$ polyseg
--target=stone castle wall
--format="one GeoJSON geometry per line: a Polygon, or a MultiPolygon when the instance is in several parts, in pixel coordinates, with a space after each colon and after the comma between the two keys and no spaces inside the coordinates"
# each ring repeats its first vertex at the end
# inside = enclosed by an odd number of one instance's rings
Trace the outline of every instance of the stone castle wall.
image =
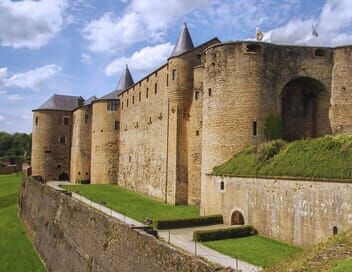
{"type": "Polygon", "coordinates": [[[352,133],[352,89],[352,78],[351,74],[352,68],[352,46],[347,47],[343,47],[334,49],[334,63],[332,79],[332,87],[331,108],[332,129],[334,133],[352,133]]]}
{"type": "Polygon", "coordinates": [[[310,246],[326,240],[333,235],[335,226],[337,232],[349,230],[352,224],[352,183],[329,182],[250,178],[207,176],[208,190],[205,197],[208,204],[204,214],[223,214],[226,225],[231,223],[231,214],[235,211],[241,212],[244,217],[245,224],[253,225],[261,234],[299,246],[310,246]],[[224,191],[220,186],[220,182],[224,182],[224,191]]]}
{"type": "Polygon", "coordinates": [[[75,182],[84,181],[90,180],[90,172],[91,150],[91,137],[92,133],[91,129],[92,121],[91,106],[85,106],[81,107],[73,112],[73,131],[72,135],[71,158],[71,171],[70,178],[71,182],[75,182]]]}
{"type": "Polygon", "coordinates": [[[58,180],[61,174],[67,174],[68,177],[70,173],[70,155],[71,143],[72,121],[72,113],[67,111],[51,111],[47,110],[45,111],[35,111],[33,115],[32,144],[32,162],[33,176],[41,176],[45,180],[58,180]],[[64,117],[69,117],[69,125],[64,124],[64,117]],[[65,137],[65,143],[60,143],[59,137],[61,136],[65,137]]]}
{"type": "Polygon", "coordinates": [[[127,225],[79,202],[66,195],[36,181],[28,180],[22,186],[20,201],[20,217],[33,241],[35,247],[49,271],[62,272],[101,271],[107,272],[112,271],[144,271],[148,272],[167,271],[230,271],[230,269],[225,269],[211,264],[182,252],[155,238],[140,231],[134,230],[127,225]]]}
{"type": "Polygon", "coordinates": [[[92,102],[92,125],[91,132],[92,130],[91,143],[91,184],[118,184],[118,172],[119,150],[119,138],[120,130],[115,126],[115,122],[120,122],[120,110],[112,111],[108,111],[108,100],[100,100],[92,102]]]}

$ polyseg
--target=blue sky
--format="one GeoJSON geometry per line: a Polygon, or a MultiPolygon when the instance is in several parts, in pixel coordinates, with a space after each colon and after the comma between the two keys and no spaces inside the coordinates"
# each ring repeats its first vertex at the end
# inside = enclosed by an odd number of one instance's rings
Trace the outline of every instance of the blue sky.
{"type": "Polygon", "coordinates": [[[39,106],[54,93],[80,95],[86,98],[94,94],[99,97],[113,90],[118,80],[122,69],[127,63],[135,80],[139,79],[144,75],[165,62],[172,50],[183,23],[187,22],[195,45],[200,44],[216,36],[223,41],[232,40],[252,39],[255,35],[256,24],[265,33],[264,40],[272,43],[334,46],[348,44],[352,44],[352,0],[346,0],[175,0],[26,0],[22,1],[0,0],[0,131],[17,132],[31,132],[32,116],[31,110],[39,106]],[[320,37],[312,37],[312,24],[316,27],[320,37]]]}

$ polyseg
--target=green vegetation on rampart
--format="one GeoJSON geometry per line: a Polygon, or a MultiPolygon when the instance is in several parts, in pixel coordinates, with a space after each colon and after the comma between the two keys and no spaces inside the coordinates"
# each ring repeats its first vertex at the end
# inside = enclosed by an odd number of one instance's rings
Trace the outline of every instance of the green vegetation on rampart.
{"type": "Polygon", "coordinates": [[[346,135],[338,135],[336,136],[327,136],[319,138],[300,140],[289,143],[279,140],[269,142],[258,145],[258,147],[254,146],[249,146],[237,154],[230,160],[224,164],[213,168],[213,174],[218,175],[248,176],[287,177],[297,177],[313,179],[352,179],[352,136],[346,135]]]}
{"type": "Polygon", "coordinates": [[[25,272],[29,271],[34,272],[45,271],[45,270],[39,258],[36,254],[29,239],[26,235],[23,225],[17,216],[17,199],[21,182],[21,176],[10,176],[0,175],[0,271],[3,272],[8,271],[25,272]]]}

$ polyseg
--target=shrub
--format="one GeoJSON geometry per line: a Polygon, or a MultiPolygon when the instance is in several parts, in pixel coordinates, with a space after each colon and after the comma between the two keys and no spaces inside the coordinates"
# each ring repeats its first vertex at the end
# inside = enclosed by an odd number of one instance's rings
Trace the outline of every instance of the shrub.
{"type": "Polygon", "coordinates": [[[80,179],[79,184],[86,185],[86,184],[90,184],[90,181],[88,180],[81,180],[80,179]]]}
{"type": "Polygon", "coordinates": [[[282,138],[283,134],[283,125],[282,118],[279,116],[270,115],[266,118],[265,123],[265,125],[264,132],[267,140],[274,140],[282,138]]]}
{"type": "Polygon", "coordinates": [[[207,241],[220,240],[234,238],[244,237],[257,234],[257,232],[252,226],[246,225],[244,226],[240,226],[223,229],[202,230],[194,231],[193,236],[193,240],[203,242],[207,241]]]}
{"type": "Polygon", "coordinates": [[[154,227],[160,230],[163,229],[172,229],[183,228],[199,226],[205,226],[217,224],[223,224],[223,219],[222,215],[213,215],[209,216],[205,216],[197,218],[188,218],[169,220],[159,220],[154,223],[154,227]]]}
{"type": "Polygon", "coordinates": [[[258,150],[258,159],[262,162],[264,162],[270,159],[276,155],[280,152],[283,146],[285,146],[286,142],[280,139],[278,140],[272,141],[259,145],[258,150]]]}

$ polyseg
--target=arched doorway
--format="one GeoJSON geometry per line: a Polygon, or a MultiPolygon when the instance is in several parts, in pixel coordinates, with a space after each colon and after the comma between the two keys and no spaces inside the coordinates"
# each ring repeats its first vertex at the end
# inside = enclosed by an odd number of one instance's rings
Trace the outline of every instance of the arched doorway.
{"type": "Polygon", "coordinates": [[[305,138],[322,136],[331,132],[329,118],[330,96],[324,85],[319,81],[315,79],[307,77],[300,77],[294,79],[287,83],[282,92],[281,98],[282,100],[282,113],[284,137],[287,141],[305,138]]]}
{"type": "Polygon", "coordinates": [[[233,212],[231,216],[231,225],[244,225],[245,223],[244,218],[241,212],[237,210],[233,212]]]}
{"type": "Polygon", "coordinates": [[[62,173],[63,174],[60,174],[58,179],[60,180],[58,181],[69,181],[69,177],[68,174],[64,173],[62,173]]]}

